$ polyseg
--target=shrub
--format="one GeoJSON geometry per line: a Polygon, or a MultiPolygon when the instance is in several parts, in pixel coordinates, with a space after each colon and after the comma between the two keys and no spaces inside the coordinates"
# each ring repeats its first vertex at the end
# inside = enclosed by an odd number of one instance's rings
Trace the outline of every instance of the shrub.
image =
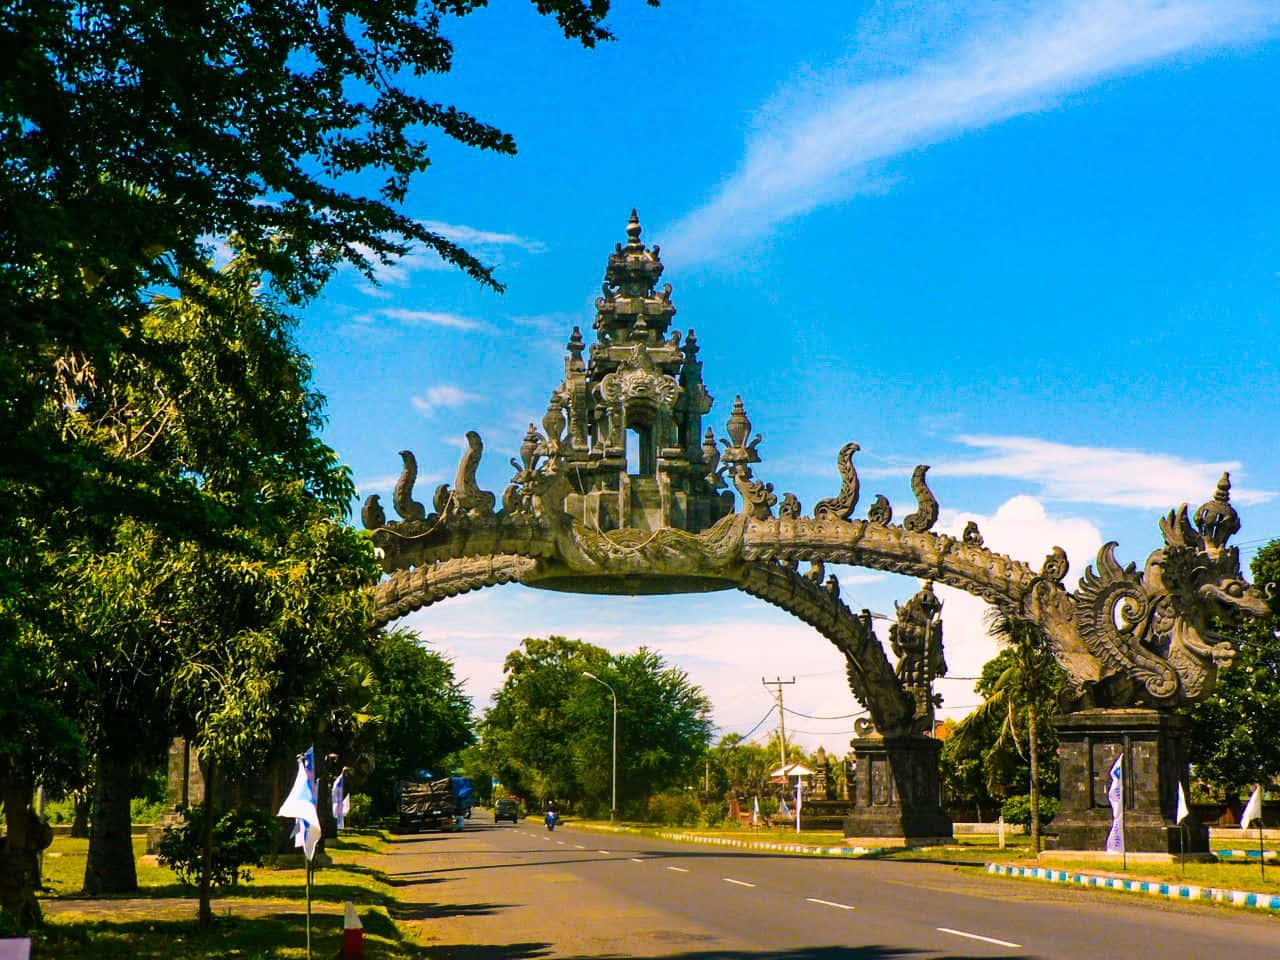
{"type": "MultiPolygon", "coordinates": [[[[238,881],[250,882],[252,878],[248,866],[260,867],[266,857],[274,848],[279,822],[268,811],[254,807],[240,807],[228,811],[214,824],[211,866],[211,884],[215,887],[235,886],[238,881]]],[[[197,806],[183,812],[184,821],[180,826],[166,828],[159,844],[158,859],[161,864],[171,867],[182,884],[195,887],[199,882],[204,824],[204,807],[197,806]]]]}
{"type": "Polygon", "coordinates": [[[698,824],[701,818],[701,809],[696,795],[689,791],[669,791],[649,797],[646,820],[657,824],[679,826],[692,826],[698,824]]]}
{"type": "Polygon", "coordinates": [[[345,818],[346,827],[359,828],[370,826],[374,816],[373,803],[370,795],[358,793],[350,795],[350,806],[345,818]]]}
{"type": "MultiPolygon", "coordinates": [[[[1021,825],[1029,828],[1031,820],[1030,801],[1029,795],[1018,795],[1006,799],[1002,805],[1001,812],[1006,822],[1021,825]]],[[[1042,827],[1051,822],[1060,810],[1060,802],[1057,798],[1042,795],[1040,799],[1040,814],[1042,827]]]]}

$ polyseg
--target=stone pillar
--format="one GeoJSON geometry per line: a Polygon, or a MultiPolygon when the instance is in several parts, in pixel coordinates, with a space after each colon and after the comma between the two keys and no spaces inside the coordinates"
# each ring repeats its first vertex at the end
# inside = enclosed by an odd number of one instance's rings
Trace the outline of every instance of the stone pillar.
{"type": "Polygon", "coordinates": [[[855,761],[854,777],[849,789],[854,805],[853,811],[844,821],[844,836],[883,845],[918,845],[950,842],[953,838],[952,821],[940,804],[939,741],[923,736],[888,737],[872,736],[851,740],[855,761]]]}
{"type": "Polygon", "coordinates": [[[1187,834],[1186,853],[1208,852],[1208,830],[1191,815],[1180,830],[1175,821],[1178,783],[1188,783],[1187,739],[1191,722],[1180,714],[1150,709],[1086,709],[1054,719],[1059,737],[1061,811],[1049,828],[1057,834],[1056,849],[1102,851],[1112,823],[1112,812],[1107,796],[1110,783],[1109,771],[1117,756],[1124,753],[1124,785],[1125,839],[1127,852],[1182,853],[1182,835],[1187,834]]]}

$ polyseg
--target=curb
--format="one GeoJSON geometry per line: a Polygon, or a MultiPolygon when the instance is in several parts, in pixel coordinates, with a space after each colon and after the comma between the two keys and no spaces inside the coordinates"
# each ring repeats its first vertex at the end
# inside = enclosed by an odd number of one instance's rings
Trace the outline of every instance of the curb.
{"type": "Polygon", "coordinates": [[[1052,882],[1140,893],[1178,900],[1204,900],[1280,912],[1280,895],[1275,895],[1217,888],[1133,880],[1038,867],[1021,867],[990,863],[985,867],[988,873],[996,875],[1044,880],[1052,882]]]}
{"type": "MultiPolygon", "coordinates": [[[[797,853],[818,856],[861,856],[880,853],[890,850],[914,849],[909,847],[877,848],[833,846],[824,847],[793,843],[739,840],[734,838],[710,837],[686,833],[663,831],[655,831],[652,835],[658,838],[680,842],[698,843],[772,852],[797,853]]],[[[577,824],[580,829],[597,830],[605,832],[628,833],[640,833],[633,828],[613,826],[577,824]]]]}
{"type": "Polygon", "coordinates": [[[1280,859],[1280,851],[1267,850],[1264,857],[1259,850],[1243,849],[1231,849],[1229,850],[1216,850],[1212,851],[1218,858],[1264,860],[1271,863],[1280,859]]]}

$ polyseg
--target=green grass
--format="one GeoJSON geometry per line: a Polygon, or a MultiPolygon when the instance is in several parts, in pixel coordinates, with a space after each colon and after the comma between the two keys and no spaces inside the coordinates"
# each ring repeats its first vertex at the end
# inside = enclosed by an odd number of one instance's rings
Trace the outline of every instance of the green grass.
{"type": "MultiPolygon", "coordinates": [[[[53,891],[44,895],[47,924],[34,938],[38,955],[78,960],[93,958],[138,958],[142,960],[177,957],[203,959],[305,957],[305,874],[301,854],[282,855],[276,865],[253,869],[253,882],[215,894],[215,923],[210,930],[201,930],[195,920],[197,903],[194,891],[179,884],[168,867],[138,865],[139,891],[117,899],[149,902],[112,904],[84,898],[82,888],[87,842],[59,836],[45,856],[44,882],[53,891]]],[[[365,926],[366,955],[395,960],[419,960],[427,955],[424,948],[407,940],[392,917],[412,913],[413,905],[403,903],[384,875],[368,862],[386,846],[383,835],[371,832],[325,842],[331,862],[314,872],[312,939],[314,957],[332,957],[341,949],[341,903],[347,899],[356,903],[365,926]]],[[[141,855],[146,840],[135,837],[135,854],[141,855]]]]}

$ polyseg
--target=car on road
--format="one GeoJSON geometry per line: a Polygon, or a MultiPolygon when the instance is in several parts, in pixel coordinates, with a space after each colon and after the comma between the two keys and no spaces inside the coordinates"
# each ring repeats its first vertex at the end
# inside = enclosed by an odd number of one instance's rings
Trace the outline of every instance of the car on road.
{"type": "Polygon", "coordinates": [[[494,810],[494,823],[504,820],[509,820],[513,823],[518,823],[519,817],[519,801],[513,797],[501,797],[496,800],[494,810]]]}

